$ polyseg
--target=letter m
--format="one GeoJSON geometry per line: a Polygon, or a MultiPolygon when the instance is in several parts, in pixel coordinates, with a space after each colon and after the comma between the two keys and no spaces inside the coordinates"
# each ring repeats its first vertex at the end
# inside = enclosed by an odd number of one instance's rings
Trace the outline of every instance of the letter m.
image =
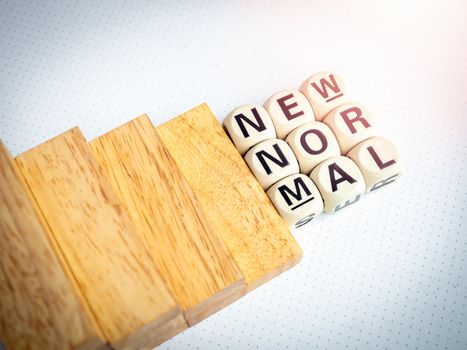
{"type": "Polygon", "coordinates": [[[306,185],[301,177],[298,177],[294,179],[294,183],[295,189],[291,190],[287,185],[283,185],[279,187],[278,186],[278,190],[281,195],[289,206],[291,206],[292,202],[289,196],[289,195],[294,198],[298,201],[301,201],[303,197],[301,191],[302,189],[306,195],[309,196],[311,195],[311,192],[306,185]]]}

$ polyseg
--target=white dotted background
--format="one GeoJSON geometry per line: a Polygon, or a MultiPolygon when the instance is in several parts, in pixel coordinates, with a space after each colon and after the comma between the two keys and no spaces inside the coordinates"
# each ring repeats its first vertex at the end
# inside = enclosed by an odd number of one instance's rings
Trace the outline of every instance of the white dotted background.
{"type": "Polygon", "coordinates": [[[15,155],[78,124],[89,140],[143,113],[148,113],[156,126],[206,100],[220,120],[233,108],[244,103],[261,103],[278,90],[298,87],[307,76],[322,70],[332,70],[344,79],[350,96],[369,107],[380,135],[390,138],[399,148],[405,167],[405,175],[396,183],[368,196],[335,216],[325,215],[294,233],[304,252],[302,263],[218,313],[165,343],[159,349],[467,349],[467,212],[467,3],[463,1],[285,1],[281,2],[173,1],[36,1],[0,0],[0,137],[15,155]]]}

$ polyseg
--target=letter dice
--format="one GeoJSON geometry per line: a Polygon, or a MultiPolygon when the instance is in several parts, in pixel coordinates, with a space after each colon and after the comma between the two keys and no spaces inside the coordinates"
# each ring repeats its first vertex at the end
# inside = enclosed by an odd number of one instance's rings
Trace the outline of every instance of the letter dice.
{"type": "Polygon", "coordinates": [[[313,181],[317,186],[323,198],[324,204],[324,211],[328,213],[334,213],[353,203],[357,202],[365,191],[365,183],[362,174],[357,166],[350,158],[343,156],[337,156],[326,160],[313,169],[310,176],[313,181]]]}
{"type": "Polygon", "coordinates": [[[343,81],[335,74],[330,72],[322,72],[313,75],[309,78],[301,85],[300,90],[303,93],[310,103],[313,109],[316,121],[322,121],[327,113],[341,104],[346,102],[346,98],[343,81]]]}
{"type": "Polygon", "coordinates": [[[398,153],[394,145],[387,139],[380,137],[373,137],[356,146],[348,153],[348,157],[352,159],[357,165],[361,171],[365,180],[367,192],[373,191],[395,181],[396,178],[402,174],[402,168],[398,153]]]}
{"type": "Polygon", "coordinates": [[[323,211],[323,200],[316,186],[310,178],[302,174],[293,174],[279,181],[270,187],[267,194],[278,211],[290,227],[301,227],[315,218],[323,211]]]}
{"type": "Polygon", "coordinates": [[[229,113],[224,120],[223,125],[235,146],[241,155],[244,156],[249,149],[264,140],[276,138],[276,132],[271,118],[266,110],[261,105],[243,105],[229,113]]]}
{"type": "Polygon", "coordinates": [[[310,104],[305,96],[301,92],[287,90],[278,93],[269,98],[264,105],[265,109],[268,111],[276,130],[277,138],[284,139],[293,130],[304,123],[311,122],[315,120],[314,114],[310,104]]]}
{"type": "Polygon", "coordinates": [[[297,160],[292,151],[285,141],[277,139],[270,139],[262,142],[250,149],[247,153],[244,158],[250,169],[264,190],[266,190],[276,182],[290,175],[299,173],[299,168],[297,160]]]}
{"type": "Polygon", "coordinates": [[[331,130],[326,124],[319,122],[312,122],[303,125],[292,131],[286,139],[286,141],[292,149],[299,163],[300,171],[301,173],[309,175],[313,168],[323,161],[331,157],[338,156],[341,154],[337,140],[331,130]]]}
{"type": "Polygon", "coordinates": [[[347,103],[332,110],[325,118],[323,122],[328,125],[336,137],[340,147],[342,154],[346,154],[355,146],[359,143],[375,135],[372,125],[372,117],[364,106],[354,103],[347,103]]]}

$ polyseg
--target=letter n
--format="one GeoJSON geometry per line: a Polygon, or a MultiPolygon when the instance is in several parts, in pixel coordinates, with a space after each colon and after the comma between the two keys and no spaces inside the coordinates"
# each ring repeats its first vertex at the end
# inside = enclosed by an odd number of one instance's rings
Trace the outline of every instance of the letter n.
{"type": "Polygon", "coordinates": [[[272,170],[267,162],[266,158],[272,162],[283,168],[288,165],[290,164],[288,160],[284,154],[283,153],[278,144],[277,143],[273,145],[273,147],[276,152],[278,156],[278,158],[277,158],[263,150],[260,151],[256,153],[256,155],[259,161],[268,175],[272,174],[272,170]]]}
{"type": "Polygon", "coordinates": [[[235,119],[244,137],[247,138],[250,136],[247,129],[246,128],[245,123],[249,124],[254,129],[259,132],[263,131],[267,128],[266,127],[257,110],[255,106],[254,108],[250,109],[255,119],[256,123],[241,113],[237,115],[234,116],[235,119]]]}

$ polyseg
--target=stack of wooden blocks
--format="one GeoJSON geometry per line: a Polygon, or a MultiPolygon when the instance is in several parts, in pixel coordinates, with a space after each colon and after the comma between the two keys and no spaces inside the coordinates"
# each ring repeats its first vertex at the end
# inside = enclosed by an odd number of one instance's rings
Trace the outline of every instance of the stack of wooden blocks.
{"type": "Polygon", "coordinates": [[[267,100],[264,105],[244,105],[232,111],[225,119],[223,125],[237,149],[279,212],[290,226],[301,227],[323,212],[334,213],[358,201],[364,192],[370,192],[394,181],[401,173],[401,166],[397,150],[389,140],[376,136],[372,119],[368,111],[363,105],[349,101],[342,81],[337,75],[330,72],[321,72],[312,76],[301,85],[300,90],[288,90],[279,92],[267,100]]]}
{"type": "Polygon", "coordinates": [[[0,146],[0,241],[0,340],[7,349],[150,349],[207,317],[297,263],[301,257],[301,250],[289,230],[207,106],[202,105],[156,128],[146,116],[142,116],[88,143],[78,128],[74,128],[12,159],[4,145],[0,146]]]}
{"type": "MultiPolygon", "coordinates": [[[[313,167],[297,155],[300,167],[285,142],[278,139],[286,136],[291,148],[306,134],[325,135],[332,154],[325,152],[315,170],[334,162],[338,178],[340,202],[363,191],[362,176],[351,162],[335,154],[339,148],[324,124],[296,123],[303,115],[308,123],[314,114],[298,92],[277,96],[267,106],[271,117],[260,107],[244,108],[231,118],[245,121],[236,125],[245,132],[245,122],[254,129],[254,142],[237,144],[238,152],[205,103],[155,129],[147,116],[141,116],[88,143],[78,128],[74,128],[12,159],[4,144],[0,144],[0,238],[2,242],[0,253],[0,340],[7,349],[150,349],[214,313],[298,262],[302,253],[287,225],[264,192],[269,187],[268,193],[280,213],[284,212],[274,193],[289,193],[299,201],[299,189],[317,199],[321,195],[308,177],[298,175],[299,168],[306,173],[313,167]],[[281,101],[296,129],[289,134],[290,125],[271,124],[277,110],[276,101],[281,101]],[[269,166],[273,174],[280,166],[280,176],[262,177],[257,164],[269,166]],[[247,154],[247,161],[259,181],[254,177],[241,157],[253,144],[257,144],[247,154]],[[290,186],[290,181],[297,184],[293,193],[281,185],[290,186]]],[[[379,138],[371,138],[347,154],[365,167],[369,158],[357,148],[381,150],[379,138]]],[[[324,199],[325,208],[332,209],[336,200],[327,200],[322,173],[318,170],[316,183],[324,199]]],[[[369,180],[366,184],[369,190],[381,182],[381,172],[373,174],[368,164],[369,180]]],[[[339,138],[339,123],[331,113],[329,124],[339,138]]],[[[316,119],[321,120],[325,110],[312,104],[316,119]]],[[[314,151],[317,145],[308,143],[314,151]]],[[[383,154],[385,159],[393,154],[383,154]]]]}

